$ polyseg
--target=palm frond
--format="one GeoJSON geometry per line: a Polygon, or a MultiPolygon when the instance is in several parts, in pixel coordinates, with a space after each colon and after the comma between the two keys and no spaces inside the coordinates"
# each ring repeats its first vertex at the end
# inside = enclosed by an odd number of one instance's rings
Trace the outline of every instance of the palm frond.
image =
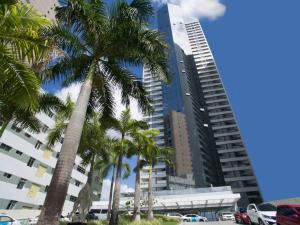
{"type": "Polygon", "coordinates": [[[12,101],[22,107],[27,108],[36,108],[38,101],[40,81],[35,74],[30,68],[19,62],[11,55],[9,49],[0,44],[0,84],[5,89],[1,90],[5,93],[7,100],[12,101]]]}
{"type": "Polygon", "coordinates": [[[131,169],[129,164],[127,163],[123,163],[122,167],[123,171],[123,175],[122,179],[126,179],[130,176],[131,172],[131,169]]]}

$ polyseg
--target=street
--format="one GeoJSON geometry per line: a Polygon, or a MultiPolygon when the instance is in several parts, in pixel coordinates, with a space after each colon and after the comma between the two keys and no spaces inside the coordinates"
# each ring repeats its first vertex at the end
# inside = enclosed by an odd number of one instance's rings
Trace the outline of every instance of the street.
{"type": "Polygon", "coordinates": [[[189,222],[184,222],[180,224],[182,225],[236,225],[235,221],[213,221],[211,222],[191,222],[193,223],[189,222]]]}

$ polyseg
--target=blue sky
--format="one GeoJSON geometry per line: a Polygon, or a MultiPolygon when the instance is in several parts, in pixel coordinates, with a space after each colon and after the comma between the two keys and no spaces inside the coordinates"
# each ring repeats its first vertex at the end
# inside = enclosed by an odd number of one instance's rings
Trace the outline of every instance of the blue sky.
{"type": "MultiPolygon", "coordinates": [[[[201,19],[201,23],[215,58],[231,103],[237,119],[261,188],[265,200],[279,199],[293,197],[300,197],[300,182],[299,175],[300,150],[299,146],[300,108],[299,102],[300,90],[299,86],[300,82],[300,31],[299,27],[300,15],[300,0],[253,0],[249,1],[237,0],[225,0],[221,2],[227,7],[224,15],[213,21],[205,18],[201,19]]],[[[125,183],[130,186],[134,186],[134,173],[125,183]]],[[[58,86],[48,85],[46,90],[56,91],[58,86]]],[[[130,160],[131,164],[134,165],[134,160],[130,160]]]]}

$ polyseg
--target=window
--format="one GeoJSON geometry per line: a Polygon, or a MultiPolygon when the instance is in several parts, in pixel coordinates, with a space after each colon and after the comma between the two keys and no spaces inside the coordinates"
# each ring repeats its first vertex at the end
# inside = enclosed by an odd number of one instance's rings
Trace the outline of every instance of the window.
{"type": "Polygon", "coordinates": [[[78,186],[79,187],[81,183],[80,181],[76,180],[75,181],[75,186],[78,186]]]}
{"type": "Polygon", "coordinates": [[[36,150],[37,149],[41,149],[40,148],[42,144],[42,142],[38,141],[37,142],[35,145],[36,150]]]}
{"type": "Polygon", "coordinates": [[[12,175],[8,173],[4,173],[3,176],[9,179],[9,177],[10,179],[12,175]]]}
{"type": "Polygon", "coordinates": [[[257,206],[258,210],[261,211],[276,211],[277,209],[275,208],[277,207],[271,204],[267,203],[268,204],[261,204],[257,206]]]}
{"type": "Polygon", "coordinates": [[[11,129],[15,130],[17,133],[20,133],[22,129],[18,127],[14,124],[11,126],[11,129]]]}
{"type": "Polygon", "coordinates": [[[102,209],[101,214],[107,214],[107,209],[102,209]]]}
{"type": "Polygon", "coordinates": [[[77,199],[78,198],[72,195],[70,197],[70,201],[75,202],[77,199]]]}
{"type": "Polygon", "coordinates": [[[16,154],[20,155],[24,154],[20,151],[16,150],[16,154]]]}
{"type": "Polygon", "coordinates": [[[59,157],[59,153],[60,155],[59,151],[56,155],[57,160],[59,157]]]}
{"type": "MultiPolygon", "coordinates": [[[[50,111],[46,113],[50,118],[51,118],[55,115],[50,111]]],[[[47,16],[45,15],[44,15],[45,17],[47,16]]]]}
{"type": "Polygon", "coordinates": [[[49,187],[49,185],[46,185],[44,191],[47,192],[49,187]]]}
{"type": "Polygon", "coordinates": [[[17,202],[18,201],[15,201],[11,200],[7,206],[6,209],[8,210],[13,209],[15,205],[17,202]]]}
{"type": "Polygon", "coordinates": [[[24,186],[26,182],[26,179],[21,178],[18,184],[17,185],[17,189],[22,189],[24,186]]]}
{"type": "Polygon", "coordinates": [[[7,216],[1,215],[0,218],[0,224],[11,224],[13,221],[13,219],[7,216]]]}
{"type": "Polygon", "coordinates": [[[48,131],[49,127],[45,125],[42,127],[42,132],[46,133],[48,131]]]}
{"type": "Polygon", "coordinates": [[[31,137],[31,135],[27,133],[25,133],[25,136],[29,138],[31,137]]]}
{"type": "Polygon", "coordinates": [[[9,146],[3,143],[1,143],[0,148],[4,149],[6,151],[10,151],[12,147],[9,146]]]}
{"type": "Polygon", "coordinates": [[[83,167],[79,166],[77,166],[77,171],[78,171],[83,174],[85,174],[85,169],[83,167]]]}
{"type": "Polygon", "coordinates": [[[30,156],[29,162],[28,160],[27,166],[32,167],[35,161],[35,159],[31,157],[30,156]]]}

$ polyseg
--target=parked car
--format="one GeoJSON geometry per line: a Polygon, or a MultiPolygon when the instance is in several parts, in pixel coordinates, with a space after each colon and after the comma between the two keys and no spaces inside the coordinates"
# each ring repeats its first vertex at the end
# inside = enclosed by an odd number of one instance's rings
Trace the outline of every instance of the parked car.
{"type": "Polygon", "coordinates": [[[21,225],[20,221],[17,220],[9,216],[4,214],[0,214],[0,225],[21,225]]]}
{"type": "Polygon", "coordinates": [[[205,217],[203,217],[196,214],[189,214],[182,216],[180,219],[185,222],[206,222],[209,220],[205,217]]]}
{"type": "Polygon", "coordinates": [[[221,212],[220,215],[220,219],[223,221],[231,220],[234,221],[235,219],[234,214],[231,212],[221,212]]]}
{"type": "Polygon", "coordinates": [[[90,209],[89,214],[93,214],[96,218],[97,217],[98,220],[106,220],[107,218],[107,211],[109,210],[105,209],[90,209]]]}
{"type": "Polygon", "coordinates": [[[182,214],[174,212],[170,213],[167,213],[164,215],[171,218],[180,219],[184,216],[182,214]]]}
{"type": "Polygon", "coordinates": [[[249,217],[248,217],[246,209],[242,208],[239,208],[237,212],[234,214],[235,220],[238,223],[245,224],[249,224],[249,217]]]}
{"type": "Polygon", "coordinates": [[[271,225],[276,224],[276,206],[273,205],[269,203],[264,203],[256,206],[257,205],[253,204],[248,205],[247,210],[247,214],[249,218],[249,223],[252,224],[267,225],[271,225]]]}
{"type": "Polygon", "coordinates": [[[300,225],[300,204],[289,204],[285,205],[278,205],[277,208],[277,225],[300,225]]]}

